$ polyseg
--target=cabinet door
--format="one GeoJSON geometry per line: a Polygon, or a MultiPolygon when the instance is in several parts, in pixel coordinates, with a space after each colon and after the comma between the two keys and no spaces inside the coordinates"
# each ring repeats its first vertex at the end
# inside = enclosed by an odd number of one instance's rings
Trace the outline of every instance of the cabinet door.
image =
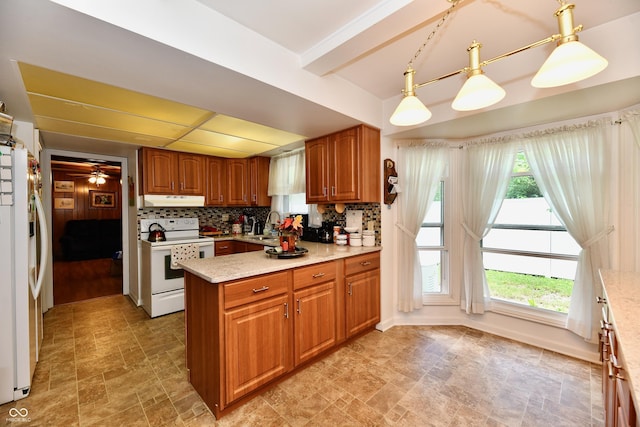
{"type": "Polygon", "coordinates": [[[244,306],[238,309],[225,312],[225,366],[226,404],[230,403],[287,372],[291,367],[291,344],[290,325],[288,317],[288,295],[284,295],[244,306]]]}
{"type": "Polygon", "coordinates": [[[144,148],[142,152],[143,166],[142,164],[144,194],[174,194],[178,188],[176,181],[177,173],[177,153],[165,150],[150,149],[144,148]]]}
{"type": "Polygon", "coordinates": [[[294,349],[295,357],[294,361],[296,366],[332,347],[336,344],[336,301],[335,294],[336,284],[334,280],[326,283],[303,289],[294,293],[295,320],[294,325],[294,349]]]}
{"type": "Polygon", "coordinates": [[[305,145],[305,160],[306,166],[305,170],[306,178],[306,199],[308,204],[321,203],[329,201],[329,164],[328,166],[329,155],[328,138],[320,138],[315,140],[307,141],[305,145]]]}
{"type": "Polygon", "coordinates": [[[227,186],[228,190],[227,197],[227,205],[234,206],[244,206],[249,204],[248,197],[249,190],[248,185],[248,164],[246,159],[226,159],[227,181],[227,186]]]}
{"type": "Polygon", "coordinates": [[[378,323],[380,319],[380,274],[379,270],[372,270],[370,271],[345,277],[346,285],[346,317],[347,337],[352,336],[378,323]]]}
{"type": "Polygon", "coordinates": [[[225,159],[217,157],[207,157],[206,166],[206,171],[205,175],[206,179],[206,204],[210,206],[222,206],[225,202],[226,182],[225,163],[225,159]]]}
{"type": "Polygon", "coordinates": [[[356,201],[360,199],[360,175],[362,166],[361,163],[361,146],[358,133],[358,128],[353,128],[338,133],[330,137],[329,154],[329,171],[330,185],[329,196],[331,201],[356,201]]]}
{"type": "Polygon", "coordinates": [[[179,187],[174,191],[178,194],[193,195],[203,196],[205,193],[205,170],[204,157],[199,155],[180,153],[178,153],[179,187]]]}
{"type": "Polygon", "coordinates": [[[253,206],[263,206],[267,207],[271,205],[271,199],[268,195],[269,169],[270,159],[266,157],[254,157],[249,160],[250,190],[250,204],[253,206]]]}

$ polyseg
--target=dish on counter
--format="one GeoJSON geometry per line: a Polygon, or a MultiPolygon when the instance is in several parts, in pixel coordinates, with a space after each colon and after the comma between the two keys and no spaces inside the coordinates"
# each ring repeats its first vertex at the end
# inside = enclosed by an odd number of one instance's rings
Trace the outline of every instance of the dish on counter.
{"type": "Polygon", "coordinates": [[[308,249],[300,247],[296,247],[295,252],[286,252],[278,251],[274,248],[267,249],[265,252],[268,256],[277,258],[282,259],[295,258],[300,257],[304,255],[308,252],[308,249]]]}

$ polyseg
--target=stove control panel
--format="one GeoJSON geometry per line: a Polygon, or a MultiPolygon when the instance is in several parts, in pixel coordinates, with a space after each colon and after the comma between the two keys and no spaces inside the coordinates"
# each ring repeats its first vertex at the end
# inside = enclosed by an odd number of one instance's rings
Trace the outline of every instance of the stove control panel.
{"type": "Polygon", "coordinates": [[[158,224],[166,231],[179,231],[196,230],[196,236],[199,229],[199,218],[157,218],[155,219],[140,219],[140,233],[148,233],[149,227],[153,224],[158,224]]]}

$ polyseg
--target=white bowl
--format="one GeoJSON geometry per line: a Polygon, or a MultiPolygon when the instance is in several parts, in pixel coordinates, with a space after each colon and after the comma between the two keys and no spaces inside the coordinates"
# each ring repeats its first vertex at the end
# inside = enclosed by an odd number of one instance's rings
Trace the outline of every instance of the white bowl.
{"type": "Polygon", "coordinates": [[[359,230],[359,227],[344,227],[344,230],[349,233],[353,233],[359,230]]]}

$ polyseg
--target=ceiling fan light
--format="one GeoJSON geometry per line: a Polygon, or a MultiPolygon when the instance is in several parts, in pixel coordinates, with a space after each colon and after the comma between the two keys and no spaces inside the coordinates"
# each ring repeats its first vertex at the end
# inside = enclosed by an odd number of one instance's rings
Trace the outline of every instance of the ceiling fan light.
{"type": "Polygon", "coordinates": [[[96,180],[96,184],[100,185],[105,183],[106,181],[104,177],[100,176],[98,176],[96,180]]]}
{"type": "Polygon", "coordinates": [[[96,176],[94,176],[92,175],[88,180],[91,184],[95,184],[97,180],[96,176]]]}
{"type": "Polygon", "coordinates": [[[431,118],[432,114],[424,104],[415,96],[411,95],[404,97],[392,115],[390,119],[391,124],[398,126],[410,126],[419,124],[425,122],[431,118]]]}
{"type": "Polygon", "coordinates": [[[607,67],[608,61],[590,48],[576,40],[563,43],[558,45],[544,63],[532,80],[531,85],[538,88],[546,88],[560,86],[577,82],[585,79],[599,73],[607,67]]]}

